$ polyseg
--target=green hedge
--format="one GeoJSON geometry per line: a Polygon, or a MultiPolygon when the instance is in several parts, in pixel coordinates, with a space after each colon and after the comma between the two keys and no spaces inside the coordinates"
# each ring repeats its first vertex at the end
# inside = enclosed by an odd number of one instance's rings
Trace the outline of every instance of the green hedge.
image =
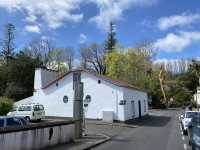
{"type": "Polygon", "coordinates": [[[13,105],[13,100],[6,97],[0,97],[0,116],[4,116],[5,115],[12,109],[13,105]]]}

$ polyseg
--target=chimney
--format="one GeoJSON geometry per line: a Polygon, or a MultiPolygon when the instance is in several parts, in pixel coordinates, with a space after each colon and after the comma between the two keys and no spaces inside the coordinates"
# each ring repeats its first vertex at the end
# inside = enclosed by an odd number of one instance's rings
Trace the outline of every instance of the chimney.
{"type": "Polygon", "coordinates": [[[42,69],[40,68],[36,68],[35,70],[34,83],[34,90],[36,90],[36,91],[41,89],[42,87],[42,69]]]}
{"type": "Polygon", "coordinates": [[[44,68],[36,68],[35,70],[34,85],[34,90],[37,91],[41,89],[46,85],[57,78],[57,76],[58,72],[56,71],[44,68]]]}

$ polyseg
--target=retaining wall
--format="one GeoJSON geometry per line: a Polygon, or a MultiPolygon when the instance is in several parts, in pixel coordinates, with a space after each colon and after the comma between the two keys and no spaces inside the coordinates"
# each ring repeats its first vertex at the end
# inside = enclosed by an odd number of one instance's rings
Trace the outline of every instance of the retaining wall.
{"type": "Polygon", "coordinates": [[[0,129],[0,150],[36,150],[46,148],[48,147],[66,143],[73,141],[74,137],[74,122],[72,121],[61,121],[59,122],[45,123],[30,125],[22,127],[16,127],[4,128],[0,129]]]}

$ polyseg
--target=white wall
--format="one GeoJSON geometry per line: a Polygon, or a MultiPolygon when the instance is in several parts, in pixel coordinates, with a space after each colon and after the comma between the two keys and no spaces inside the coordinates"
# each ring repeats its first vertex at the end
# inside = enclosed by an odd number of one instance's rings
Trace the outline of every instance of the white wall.
{"type": "Polygon", "coordinates": [[[44,105],[46,114],[48,116],[53,116],[68,117],[72,117],[73,115],[73,99],[74,95],[73,86],[73,79],[72,74],[69,74],[69,75],[64,78],[63,78],[57,82],[58,84],[58,86],[55,85],[57,84],[53,84],[47,88],[46,89],[38,90],[35,92],[34,93],[34,97],[35,101],[44,105]],[[65,95],[68,96],[69,101],[66,103],[63,102],[63,98],[65,95]]]}
{"type": "Polygon", "coordinates": [[[123,120],[124,118],[123,113],[123,109],[121,109],[121,105],[118,109],[118,100],[123,98],[122,88],[119,87],[109,83],[94,76],[84,72],[82,72],[81,77],[84,84],[84,99],[86,95],[91,95],[91,101],[88,106],[86,113],[87,118],[98,119],[102,119],[103,111],[113,111],[114,113],[114,119],[117,120],[123,120]],[[102,81],[101,82],[99,85],[98,80],[102,81]]]}
{"type": "Polygon", "coordinates": [[[139,117],[139,109],[138,102],[140,99],[141,103],[141,114],[142,116],[147,114],[148,112],[148,102],[147,93],[140,91],[130,89],[126,88],[122,88],[124,89],[123,91],[124,93],[123,97],[124,95],[124,100],[126,100],[126,104],[124,109],[125,120],[133,119],[133,115],[132,111],[133,112],[132,108],[131,101],[134,101],[135,107],[134,106],[135,110],[135,115],[134,119],[135,118],[139,117]],[[145,106],[144,101],[146,104],[146,111],[145,113],[145,109],[144,106],[145,106]]]}
{"type": "MultiPolygon", "coordinates": [[[[114,112],[114,119],[119,120],[124,120],[124,112],[123,114],[124,109],[123,106],[118,106],[118,99],[123,99],[123,93],[122,88],[116,86],[112,84],[108,83],[103,80],[102,79],[100,85],[98,82],[99,79],[96,77],[87,73],[82,72],[81,77],[82,81],[84,84],[84,99],[86,95],[90,95],[92,100],[91,101],[88,106],[86,113],[86,118],[95,119],[102,119],[102,115],[104,110],[110,110],[114,112]]],[[[40,90],[36,90],[38,91],[34,93],[34,96],[35,102],[42,103],[45,107],[47,117],[48,116],[74,117],[73,116],[73,99],[74,95],[73,86],[73,75],[72,73],[57,82],[58,83],[58,87],[54,84],[50,86],[46,89],[40,90]],[[69,103],[63,103],[63,95],[67,95],[69,99],[69,103]]]]}

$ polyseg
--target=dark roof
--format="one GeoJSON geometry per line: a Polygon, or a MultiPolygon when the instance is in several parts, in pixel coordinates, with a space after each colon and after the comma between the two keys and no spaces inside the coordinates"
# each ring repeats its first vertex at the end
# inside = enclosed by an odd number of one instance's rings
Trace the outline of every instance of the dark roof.
{"type": "Polygon", "coordinates": [[[120,87],[123,87],[136,90],[141,91],[147,92],[146,91],[138,87],[132,85],[123,81],[118,80],[114,79],[111,78],[103,75],[100,75],[94,72],[86,70],[80,69],[76,69],[78,70],[72,70],[62,74],[58,76],[59,77],[54,80],[46,84],[42,89],[46,89],[47,88],[53,84],[57,82],[61,79],[70,74],[70,73],[77,72],[85,72],[103,80],[110,83],[120,87]]]}

